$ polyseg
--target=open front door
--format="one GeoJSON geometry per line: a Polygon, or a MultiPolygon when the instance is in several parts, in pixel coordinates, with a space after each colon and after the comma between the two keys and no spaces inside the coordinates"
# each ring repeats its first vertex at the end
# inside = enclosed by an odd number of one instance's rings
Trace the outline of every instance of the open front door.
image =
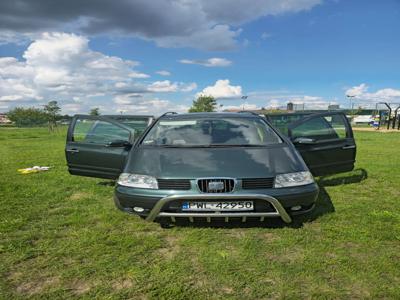
{"type": "Polygon", "coordinates": [[[351,126],[344,113],[340,112],[330,112],[326,113],[314,114],[305,117],[293,123],[289,124],[288,129],[288,135],[302,156],[305,162],[314,176],[320,176],[350,171],[354,168],[356,152],[356,146],[351,126]]]}
{"type": "Polygon", "coordinates": [[[75,115],[69,127],[68,131],[66,149],[66,158],[70,174],[84,176],[112,179],[117,179],[124,167],[127,156],[134,140],[134,130],[112,119],[105,117],[97,117],[82,115],[75,115]]]}

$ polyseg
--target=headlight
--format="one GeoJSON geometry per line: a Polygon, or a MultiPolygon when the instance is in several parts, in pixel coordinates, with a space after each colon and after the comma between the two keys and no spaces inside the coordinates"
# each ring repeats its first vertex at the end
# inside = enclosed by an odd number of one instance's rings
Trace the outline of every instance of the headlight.
{"type": "Polygon", "coordinates": [[[158,184],[157,179],[151,176],[134,174],[124,173],[122,173],[119,178],[118,180],[118,184],[123,186],[139,188],[150,189],[158,189],[158,184]]]}
{"type": "Polygon", "coordinates": [[[291,173],[283,174],[276,175],[274,187],[276,188],[289,187],[305,185],[313,183],[314,181],[313,177],[311,173],[307,171],[302,172],[291,173]]]}

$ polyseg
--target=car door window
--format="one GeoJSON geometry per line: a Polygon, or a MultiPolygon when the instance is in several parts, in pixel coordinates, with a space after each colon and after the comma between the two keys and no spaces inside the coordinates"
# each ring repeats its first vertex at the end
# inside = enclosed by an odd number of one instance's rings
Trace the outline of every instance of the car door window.
{"type": "Polygon", "coordinates": [[[289,114],[270,114],[266,115],[267,118],[273,126],[282,132],[283,134],[288,135],[288,127],[290,124],[295,122],[303,118],[309,114],[306,113],[293,113],[289,114]]]}
{"type": "Polygon", "coordinates": [[[134,129],[135,133],[135,138],[137,138],[146,130],[149,125],[151,121],[152,117],[145,117],[131,116],[109,115],[111,116],[106,116],[121,123],[130,128],[134,129]]]}
{"type": "Polygon", "coordinates": [[[311,138],[317,140],[321,140],[344,139],[347,135],[347,131],[346,127],[345,122],[342,115],[331,115],[329,116],[322,116],[314,117],[308,120],[303,122],[297,126],[292,129],[291,135],[293,139],[301,137],[311,138]]]}
{"type": "Polygon", "coordinates": [[[109,122],[101,120],[89,119],[81,118],[83,119],[77,119],[74,127],[73,136],[73,141],[76,142],[88,143],[97,144],[106,144],[112,141],[121,140],[125,141],[129,141],[130,135],[129,131],[109,122]]]}

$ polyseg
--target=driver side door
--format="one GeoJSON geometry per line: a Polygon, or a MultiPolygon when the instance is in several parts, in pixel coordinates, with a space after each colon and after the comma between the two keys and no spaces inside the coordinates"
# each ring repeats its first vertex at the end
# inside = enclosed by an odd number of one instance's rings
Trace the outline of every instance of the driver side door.
{"type": "Polygon", "coordinates": [[[97,117],[85,115],[75,115],[68,129],[67,140],[65,151],[69,172],[73,175],[85,176],[110,179],[117,179],[124,167],[126,160],[135,138],[134,130],[112,119],[105,117],[97,117]]]}

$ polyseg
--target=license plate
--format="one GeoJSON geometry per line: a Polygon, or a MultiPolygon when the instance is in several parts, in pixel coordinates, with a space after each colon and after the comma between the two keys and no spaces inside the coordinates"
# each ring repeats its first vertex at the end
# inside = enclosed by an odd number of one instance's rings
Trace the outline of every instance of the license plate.
{"type": "Polygon", "coordinates": [[[183,203],[182,208],[183,211],[249,211],[254,209],[253,201],[223,201],[219,202],[187,202],[183,203]]]}

